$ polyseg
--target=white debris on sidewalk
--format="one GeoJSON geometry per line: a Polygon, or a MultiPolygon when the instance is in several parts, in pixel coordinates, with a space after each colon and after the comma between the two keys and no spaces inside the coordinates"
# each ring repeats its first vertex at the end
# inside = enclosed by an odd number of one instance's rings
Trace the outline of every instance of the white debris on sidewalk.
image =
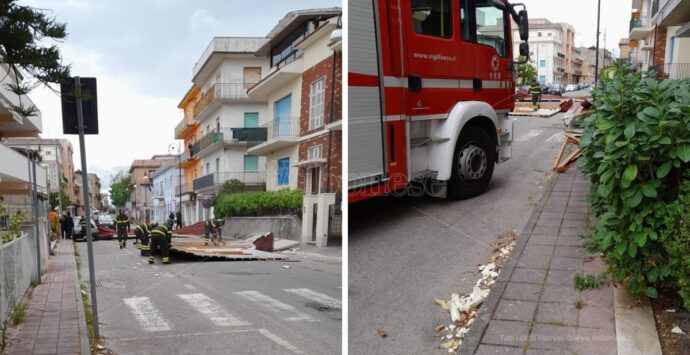
{"type": "Polygon", "coordinates": [[[500,271],[500,262],[511,254],[515,246],[517,238],[516,230],[502,234],[494,245],[493,253],[489,263],[477,266],[482,276],[474,286],[470,294],[453,293],[450,300],[436,299],[435,301],[440,305],[442,309],[449,311],[452,323],[446,326],[440,325],[436,326],[436,330],[442,343],[438,346],[442,349],[447,349],[449,353],[455,353],[458,349],[468,331],[476,316],[479,308],[489,293],[491,286],[495,283],[500,271]]]}
{"type": "Polygon", "coordinates": [[[671,331],[672,333],[679,334],[685,334],[685,332],[679,327],[678,326],[674,327],[671,331]]]}

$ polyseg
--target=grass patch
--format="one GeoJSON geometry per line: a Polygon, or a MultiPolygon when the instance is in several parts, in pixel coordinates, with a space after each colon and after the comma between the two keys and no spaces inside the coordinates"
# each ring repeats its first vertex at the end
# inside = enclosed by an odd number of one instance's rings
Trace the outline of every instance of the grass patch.
{"type": "Polygon", "coordinates": [[[594,275],[584,275],[577,273],[574,277],[574,287],[581,291],[585,290],[598,288],[600,281],[600,279],[594,275]]]}
{"type": "Polygon", "coordinates": [[[15,307],[10,318],[12,326],[16,326],[20,324],[24,319],[26,315],[27,308],[27,304],[21,303],[15,307]]]}
{"type": "Polygon", "coordinates": [[[554,326],[563,327],[567,326],[562,322],[546,322],[548,323],[544,323],[544,324],[554,326]]]}

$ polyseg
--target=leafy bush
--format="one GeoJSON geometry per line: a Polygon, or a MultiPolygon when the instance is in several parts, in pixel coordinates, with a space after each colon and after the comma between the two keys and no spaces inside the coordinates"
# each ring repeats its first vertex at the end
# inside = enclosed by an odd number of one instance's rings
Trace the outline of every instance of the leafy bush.
{"type": "Polygon", "coordinates": [[[280,215],[297,214],[301,211],[303,192],[299,190],[292,190],[285,189],[276,191],[248,192],[229,194],[222,194],[217,197],[214,206],[215,216],[218,218],[234,216],[251,216],[280,215]]]}
{"type": "Polygon", "coordinates": [[[592,182],[589,197],[597,222],[593,242],[607,257],[613,281],[622,282],[633,295],[644,293],[651,297],[657,297],[656,288],[665,281],[678,279],[677,270],[673,269],[665,244],[669,239],[677,237],[680,186],[690,158],[690,81],[654,80],[653,75],[642,76],[624,65],[613,67],[607,76],[603,77],[593,92],[595,113],[583,121],[584,129],[580,144],[585,151],[577,163],[589,174],[592,182]]]}
{"type": "Polygon", "coordinates": [[[687,228],[690,223],[690,182],[686,181],[681,185],[681,194],[677,202],[669,206],[673,217],[678,216],[672,219],[677,223],[668,225],[666,230],[667,240],[664,245],[668,254],[669,262],[680,295],[684,301],[684,307],[690,311],[690,230],[687,228]]]}
{"type": "Polygon", "coordinates": [[[14,215],[7,217],[6,215],[5,218],[9,218],[8,229],[7,231],[0,231],[0,242],[5,243],[9,242],[21,236],[21,224],[24,220],[21,215],[14,215]]]}

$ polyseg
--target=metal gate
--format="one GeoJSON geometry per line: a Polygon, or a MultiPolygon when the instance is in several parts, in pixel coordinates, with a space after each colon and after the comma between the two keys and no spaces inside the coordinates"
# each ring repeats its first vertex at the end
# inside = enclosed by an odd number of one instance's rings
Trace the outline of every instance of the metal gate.
{"type": "Polygon", "coordinates": [[[337,199],[335,204],[329,206],[329,215],[328,232],[327,245],[330,246],[342,246],[342,212],[341,207],[342,203],[341,199],[337,199]]]}
{"type": "Polygon", "coordinates": [[[318,211],[318,204],[314,203],[312,207],[313,211],[312,228],[312,240],[311,240],[314,244],[316,241],[317,237],[316,232],[317,234],[318,211]]]}

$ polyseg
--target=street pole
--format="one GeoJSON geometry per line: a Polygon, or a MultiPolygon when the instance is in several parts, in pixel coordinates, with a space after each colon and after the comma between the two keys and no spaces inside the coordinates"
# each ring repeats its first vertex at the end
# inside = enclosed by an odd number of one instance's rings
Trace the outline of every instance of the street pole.
{"type": "Polygon", "coordinates": [[[596,36],[597,34],[596,43],[596,50],[595,69],[595,85],[598,81],[599,73],[599,45],[600,23],[600,10],[601,0],[598,0],[597,19],[597,25],[596,36]]]}
{"type": "Polygon", "coordinates": [[[35,162],[35,155],[30,149],[27,144],[27,152],[29,176],[29,186],[31,193],[32,210],[34,217],[34,224],[36,248],[37,262],[37,284],[41,284],[41,254],[39,230],[38,217],[37,195],[36,191],[37,187],[36,181],[35,162]],[[33,170],[31,169],[33,164],[33,170]]]}
{"type": "Polygon", "coordinates": [[[99,332],[99,326],[97,304],[95,276],[93,252],[91,222],[91,216],[89,196],[88,175],[86,160],[84,129],[81,94],[81,86],[79,77],[75,77],[75,85],[77,96],[76,100],[80,150],[82,170],[82,178],[85,210],[84,217],[86,221],[86,229],[88,256],[91,300],[93,318],[94,334],[97,340],[100,337],[99,332]]]}
{"type": "Polygon", "coordinates": [[[179,205],[178,210],[181,215],[182,203],[182,184],[181,163],[181,145],[179,141],[178,142],[178,173],[179,179],[178,183],[179,193],[179,205]]]}

